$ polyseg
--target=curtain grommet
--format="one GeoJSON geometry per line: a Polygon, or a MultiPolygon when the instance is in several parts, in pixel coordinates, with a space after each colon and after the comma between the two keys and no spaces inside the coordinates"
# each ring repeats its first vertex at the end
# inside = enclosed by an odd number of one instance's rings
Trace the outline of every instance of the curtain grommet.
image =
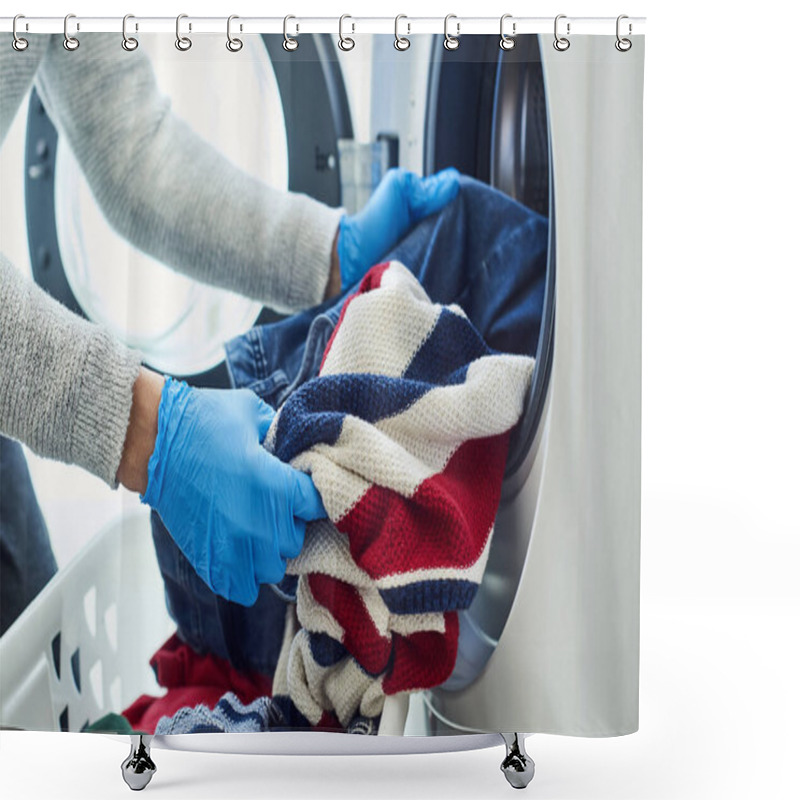
{"type": "Polygon", "coordinates": [[[504,24],[506,19],[512,19],[512,14],[505,14],[501,16],[500,23],[500,38],[499,45],[502,50],[507,51],[513,50],[516,44],[515,35],[516,37],[516,23],[512,21],[512,34],[509,35],[504,32],[504,24]]]}
{"type": "Polygon", "coordinates": [[[234,19],[239,19],[238,15],[230,15],[227,21],[227,30],[226,32],[227,36],[226,47],[229,52],[235,53],[241,51],[243,47],[243,41],[237,37],[232,37],[231,32],[231,24],[234,19]]]}
{"type": "Polygon", "coordinates": [[[557,51],[562,52],[566,51],[570,46],[569,36],[571,27],[570,22],[567,22],[566,29],[566,36],[559,35],[558,27],[560,19],[567,19],[567,15],[563,14],[560,14],[555,17],[554,24],[554,39],[553,46],[557,51]]]}
{"type": "MultiPolygon", "coordinates": [[[[401,37],[399,34],[399,21],[402,19],[407,19],[407,15],[401,14],[395,18],[395,38],[394,45],[395,49],[402,52],[408,50],[411,45],[410,39],[406,37],[401,37]]],[[[407,23],[407,35],[410,35],[411,31],[410,27],[410,23],[407,23]]]]}
{"type": "MultiPolygon", "coordinates": [[[[78,49],[80,42],[76,37],[70,35],[68,29],[69,19],[76,19],[76,15],[70,13],[65,16],[64,21],[64,37],[63,46],[65,50],[72,52],[78,49]]],[[[79,23],[76,23],[76,30],[79,30],[79,23]]]]}
{"type": "MultiPolygon", "coordinates": [[[[622,37],[620,33],[620,24],[623,19],[629,19],[628,15],[621,15],[617,18],[616,25],[616,37],[615,48],[620,52],[628,52],[632,47],[632,41],[628,38],[622,37]]],[[[632,25],[629,21],[628,26],[628,35],[630,36],[632,32],[632,25]]]]}
{"type": "Polygon", "coordinates": [[[23,37],[20,37],[17,31],[17,24],[19,19],[25,19],[24,15],[19,14],[13,17],[12,30],[13,36],[12,45],[13,49],[18,52],[22,52],[28,48],[29,44],[28,40],[23,37]]]}
{"type": "MultiPolygon", "coordinates": [[[[288,33],[288,24],[289,20],[294,20],[297,18],[292,15],[288,15],[284,18],[283,31],[284,40],[282,44],[284,50],[288,52],[293,52],[298,48],[299,42],[297,38],[290,37],[288,33]]],[[[296,25],[296,32],[299,33],[299,25],[296,25]]]]}
{"type": "MultiPolygon", "coordinates": [[[[352,51],[355,46],[355,41],[351,36],[345,37],[343,33],[343,26],[345,19],[352,19],[351,15],[345,14],[339,18],[339,35],[338,46],[342,51],[347,52],[352,51]]],[[[351,22],[352,29],[351,33],[355,33],[355,24],[351,22]]]]}
{"type": "MultiPolygon", "coordinates": [[[[189,37],[181,35],[180,28],[180,23],[181,19],[189,18],[187,14],[179,14],[176,19],[176,35],[175,48],[182,52],[188,51],[192,46],[192,41],[189,37]]],[[[189,31],[191,31],[191,22],[189,25],[189,31]]]]}
{"type": "Polygon", "coordinates": [[[451,51],[457,50],[460,44],[458,37],[460,34],[460,22],[455,14],[449,14],[445,16],[444,25],[444,36],[443,45],[446,50],[451,51]],[[451,36],[448,31],[448,24],[450,19],[456,19],[456,36],[451,36]]]}
{"type": "MultiPolygon", "coordinates": [[[[127,34],[127,23],[129,19],[133,19],[135,15],[127,14],[123,17],[122,28],[122,40],[121,44],[122,48],[128,52],[132,52],[138,48],[140,42],[134,37],[132,37],[127,34]]],[[[135,28],[138,30],[138,23],[135,28]]]]}

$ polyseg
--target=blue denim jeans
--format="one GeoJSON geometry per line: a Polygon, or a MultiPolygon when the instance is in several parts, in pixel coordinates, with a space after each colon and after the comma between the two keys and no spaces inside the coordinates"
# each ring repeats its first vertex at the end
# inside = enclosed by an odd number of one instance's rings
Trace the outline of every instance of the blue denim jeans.
{"type": "MultiPolygon", "coordinates": [[[[543,313],[548,233],[548,220],[472,178],[462,177],[458,197],[440,212],[420,222],[384,259],[401,261],[418,279],[434,302],[459,304],[493,350],[535,356],[543,313]]],[[[235,667],[273,673],[281,644],[286,602],[291,602],[293,583],[288,579],[277,587],[262,586],[254,607],[243,607],[213,594],[177,548],[157,515],[153,513],[153,535],[159,562],[164,577],[168,609],[178,625],[179,635],[201,653],[208,651],[229,659],[235,667]]],[[[279,322],[254,328],[226,345],[227,363],[232,385],[251,389],[276,408],[301,384],[317,375],[325,348],[346,300],[358,287],[353,287],[338,297],[279,322]]]]}
{"type": "Polygon", "coordinates": [[[0,636],[4,633],[56,572],[57,566],[52,550],[46,524],[36,499],[23,451],[19,443],[0,435],[0,636]]]}

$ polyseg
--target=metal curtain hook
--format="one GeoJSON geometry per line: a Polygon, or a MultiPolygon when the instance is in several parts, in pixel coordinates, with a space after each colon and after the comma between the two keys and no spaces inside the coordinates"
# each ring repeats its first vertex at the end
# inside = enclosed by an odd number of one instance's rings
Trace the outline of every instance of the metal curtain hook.
{"type": "MultiPolygon", "coordinates": [[[[343,37],[343,24],[345,19],[353,19],[349,14],[345,14],[340,17],[339,24],[339,37],[338,46],[343,51],[351,51],[355,46],[355,41],[350,37],[343,37]]],[[[355,23],[351,23],[352,27],[352,33],[355,33],[355,23]]]]}
{"type": "MultiPolygon", "coordinates": [[[[186,51],[190,49],[192,45],[190,37],[182,36],[180,30],[180,23],[182,19],[188,18],[188,14],[179,14],[176,19],[176,38],[175,45],[178,50],[182,51],[186,51]]],[[[189,25],[189,29],[191,32],[191,22],[189,25]]]]}
{"type": "MultiPolygon", "coordinates": [[[[69,51],[73,51],[77,49],[80,43],[78,39],[69,35],[68,28],[69,20],[76,18],[76,14],[67,14],[64,19],[64,36],[63,47],[69,51]]],[[[79,30],[79,24],[76,24],[76,29],[79,30]]]]}
{"type": "Polygon", "coordinates": [[[25,15],[18,14],[13,19],[12,29],[13,35],[12,47],[17,51],[21,52],[28,48],[29,43],[27,39],[19,36],[17,32],[17,22],[21,19],[25,19],[25,15]]]}
{"type": "MultiPolygon", "coordinates": [[[[622,52],[626,52],[631,49],[632,43],[630,39],[621,37],[620,32],[620,24],[623,19],[629,19],[627,15],[621,15],[617,18],[616,27],[616,39],[615,46],[618,51],[622,52]]],[[[629,21],[628,26],[628,35],[632,34],[632,25],[629,21]]]]}
{"type": "MultiPolygon", "coordinates": [[[[569,39],[563,36],[560,36],[558,31],[559,21],[568,17],[564,14],[560,14],[555,17],[554,26],[554,48],[561,52],[565,51],[570,47],[570,43],[569,39]]],[[[567,22],[566,30],[567,32],[567,37],[570,33],[570,23],[567,22]]]]}
{"type": "MultiPolygon", "coordinates": [[[[128,36],[127,31],[127,23],[129,19],[133,19],[135,15],[127,14],[123,17],[122,28],[122,40],[121,47],[127,51],[131,52],[137,49],[139,45],[138,39],[128,36]]],[[[135,28],[138,30],[138,23],[135,28]]]]}
{"type": "MultiPolygon", "coordinates": [[[[284,19],[283,31],[284,39],[282,44],[285,51],[291,52],[297,49],[299,45],[299,41],[295,38],[290,37],[288,34],[288,21],[296,19],[293,15],[287,15],[284,19]]],[[[299,24],[296,24],[296,32],[299,33],[299,24]]]]}
{"type": "Polygon", "coordinates": [[[447,50],[452,51],[458,49],[460,43],[458,37],[460,33],[460,22],[457,21],[456,26],[456,36],[454,37],[448,33],[448,24],[450,19],[457,19],[456,14],[449,14],[445,16],[444,27],[444,38],[443,45],[447,50]]]}
{"type": "Polygon", "coordinates": [[[504,32],[504,23],[506,19],[512,19],[512,14],[503,14],[500,20],[500,38],[499,47],[505,51],[512,50],[515,46],[516,42],[514,37],[516,34],[516,23],[512,21],[512,35],[506,35],[504,32]]]}
{"type": "MultiPolygon", "coordinates": [[[[406,51],[411,45],[410,39],[399,36],[399,21],[402,19],[407,19],[406,15],[402,14],[395,17],[395,38],[394,47],[399,51],[406,51]]],[[[410,36],[411,31],[410,23],[407,22],[407,32],[410,36]]]]}
{"type": "Polygon", "coordinates": [[[239,19],[238,15],[232,15],[228,17],[227,26],[227,38],[226,47],[231,53],[239,52],[243,46],[243,42],[242,40],[231,35],[231,24],[234,19],[239,19]]]}

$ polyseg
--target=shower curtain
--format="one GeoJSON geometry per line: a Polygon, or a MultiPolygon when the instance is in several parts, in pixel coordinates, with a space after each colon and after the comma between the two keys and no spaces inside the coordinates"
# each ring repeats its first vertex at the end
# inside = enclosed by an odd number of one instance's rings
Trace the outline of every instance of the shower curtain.
{"type": "Polygon", "coordinates": [[[4,207],[0,236],[0,567],[0,726],[25,729],[141,733],[316,731],[430,736],[511,731],[611,737],[638,730],[640,479],[642,91],[644,40],[604,36],[503,35],[436,36],[292,34],[236,35],[180,33],[176,35],[91,33],[0,37],[0,188],[4,207]],[[241,516],[255,469],[281,477],[246,520],[241,516]],[[134,424],[151,391],[149,435],[134,424]],[[125,471],[143,447],[145,474],[125,471]]]}

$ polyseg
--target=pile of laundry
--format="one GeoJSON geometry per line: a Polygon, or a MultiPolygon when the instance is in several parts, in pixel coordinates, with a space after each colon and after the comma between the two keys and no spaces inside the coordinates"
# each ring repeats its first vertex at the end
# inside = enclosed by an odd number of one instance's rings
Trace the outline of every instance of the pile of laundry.
{"type": "MultiPolygon", "coordinates": [[[[319,374],[292,393],[279,410],[264,444],[278,457],[313,476],[329,518],[309,525],[301,554],[288,564],[287,573],[296,583],[296,604],[288,606],[282,649],[271,687],[235,683],[217,686],[202,702],[166,707],[153,732],[164,733],[314,728],[375,734],[386,696],[439,686],[453,672],[458,644],[458,611],[469,607],[479,587],[488,557],[508,449],[509,433],[522,415],[535,363],[532,358],[491,351],[459,306],[433,303],[412,273],[397,261],[373,266],[344,307],[326,349],[319,374]]],[[[134,727],[152,726],[153,698],[142,698],[124,713],[134,727]],[[150,707],[148,721],[140,712],[150,707]]]]}

